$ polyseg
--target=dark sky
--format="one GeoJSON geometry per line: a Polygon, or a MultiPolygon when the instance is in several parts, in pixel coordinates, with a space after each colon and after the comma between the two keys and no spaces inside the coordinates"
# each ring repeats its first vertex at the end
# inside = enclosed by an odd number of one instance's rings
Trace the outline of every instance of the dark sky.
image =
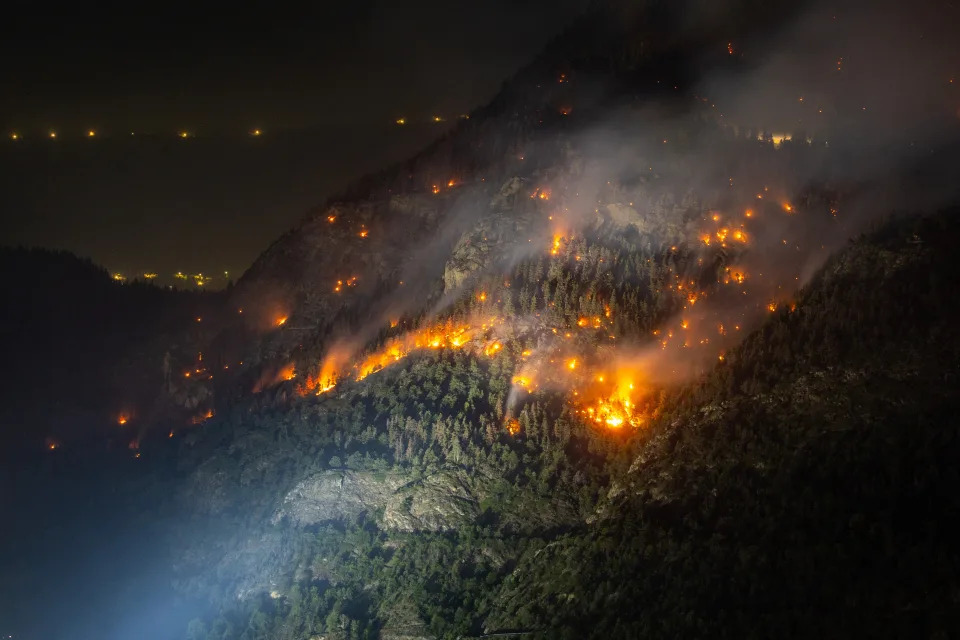
{"type": "Polygon", "coordinates": [[[6,134],[0,144],[2,243],[66,248],[115,270],[232,272],[237,276],[275,237],[352,178],[413,153],[449,125],[425,124],[433,114],[453,119],[490,99],[503,82],[576,17],[590,0],[541,0],[450,3],[431,0],[415,2],[294,3],[257,6],[239,3],[215,10],[197,4],[124,4],[61,8],[28,1],[5,5],[0,48],[0,125],[6,134]],[[197,137],[186,142],[175,139],[178,130],[188,130],[197,137]],[[402,116],[412,124],[402,128],[391,123],[402,116]],[[255,127],[265,132],[258,140],[247,135],[255,127]],[[98,132],[94,139],[83,139],[88,128],[98,132]]]}

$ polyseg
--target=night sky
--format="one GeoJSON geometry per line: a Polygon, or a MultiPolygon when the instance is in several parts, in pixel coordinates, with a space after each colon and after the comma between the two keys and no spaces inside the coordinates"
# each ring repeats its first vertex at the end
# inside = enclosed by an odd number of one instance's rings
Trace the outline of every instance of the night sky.
{"type": "Polygon", "coordinates": [[[0,69],[0,206],[3,216],[1,243],[67,249],[117,272],[155,271],[166,277],[176,271],[238,276],[273,239],[350,180],[412,154],[455,122],[457,116],[487,102],[510,75],[527,62],[589,4],[589,0],[497,2],[357,2],[211,9],[169,4],[59,10],[22,1],[6,8],[0,54],[6,62],[0,69]],[[429,122],[434,114],[446,118],[443,124],[429,122]],[[191,139],[177,139],[178,131],[189,131],[191,139]],[[409,123],[401,128],[393,122],[402,116],[409,123]]]}

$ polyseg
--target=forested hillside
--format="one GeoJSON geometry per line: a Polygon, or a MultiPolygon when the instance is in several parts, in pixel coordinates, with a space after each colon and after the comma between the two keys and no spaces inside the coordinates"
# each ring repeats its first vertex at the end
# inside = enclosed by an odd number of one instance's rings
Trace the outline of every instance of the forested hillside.
{"type": "Polygon", "coordinates": [[[643,3],[600,2],[504,86],[500,94],[419,155],[346,188],[269,247],[242,279],[201,313],[177,316],[190,327],[148,342],[157,381],[148,398],[132,377],[117,392],[142,410],[126,504],[163,551],[175,590],[197,615],[178,636],[198,640],[521,637],[944,636],[957,625],[957,453],[957,271],[953,254],[960,237],[954,181],[959,135],[952,84],[905,69],[917,93],[876,96],[874,78],[834,52],[837,41],[868,58],[903,8],[887,2],[866,31],[855,9],[824,13],[818,5],[742,2],[728,13],[657,0],[643,3]]]}

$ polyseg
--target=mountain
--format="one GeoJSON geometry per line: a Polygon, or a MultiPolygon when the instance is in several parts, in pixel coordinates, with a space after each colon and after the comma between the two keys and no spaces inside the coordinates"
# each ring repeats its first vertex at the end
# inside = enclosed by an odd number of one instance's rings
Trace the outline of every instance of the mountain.
{"type": "MultiPolygon", "coordinates": [[[[866,4],[825,13],[819,5],[744,2],[721,13],[699,2],[645,3],[600,2],[505,85],[497,97],[412,159],[362,180],[314,211],[266,250],[247,273],[191,329],[157,338],[141,361],[162,371],[136,442],[118,465],[118,505],[103,508],[133,528],[121,540],[148,540],[149,581],[132,570],[109,614],[72,629],[79,637],[322,638],[797,636],[946,636],[956,625],[959,559],[955,549],[957,352],[954,247],[960,238],[954,183],[958,134],[952,90],[938,75],[940,60],[903,68],[914,91],[884,102],[901,68],[856,63],[888,52],[874,41],[901,24],[896,3],[866,4]],[[172,582],[176,595],[146,596],[158,575],[172,582]],[[837,61],[834,42],[856,51],[837,61]]],[[[938,33],[934,27],[916,43],[918,57],[938,33]]],[[[132,378],[123,394],[136,399],[143,385],[132,378]]]]}

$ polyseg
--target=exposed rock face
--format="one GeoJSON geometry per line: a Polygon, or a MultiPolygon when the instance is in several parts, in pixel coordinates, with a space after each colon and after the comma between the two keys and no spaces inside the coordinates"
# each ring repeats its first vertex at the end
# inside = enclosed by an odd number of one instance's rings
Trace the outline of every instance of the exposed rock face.
{"type": "Polygon", "coordinates": [[[312,476],[301,482],[283,498],[282,505],[272,519],[276,523],[285,518],[300,526],[327,521],[342,521],[351,520],[363,513],[382,509],[403,481],[399,474],[387,473],[341,471],[327,471],[312,476]]]}
{"type": "MultiPolygon", "coordinates": [[[[415,480],[403,474],[361,471],[327,471],[312,476],[301,482],[287,494],[273,517],[274,524],[286,519],[298,527],[330,521],[349,521],[364,513],[379,513],[379,524],[384,530],[397,532],[438,531],[453,531],[476,522],[484,510],[482,504],[485,500],[493,497],[496,480],[483,472],[449,467],[415,480]]],[[[558,498],[521,493],[497,500],[496,506],[504,522],[522,528],[551,528],[575,523],[579,519],[575,507],[558,498]]]]}
{"type": "Polygon", "coordinates": [[[471,479],[461,470],[445,470],[403,487],[391,496],[387,503],[382,520],[383,525],[386,529],[409,532],[418,531],[441,531],[459,528],[474,522],[480,513],[479,494],[483,494],[482,480],[471,479]]]}

